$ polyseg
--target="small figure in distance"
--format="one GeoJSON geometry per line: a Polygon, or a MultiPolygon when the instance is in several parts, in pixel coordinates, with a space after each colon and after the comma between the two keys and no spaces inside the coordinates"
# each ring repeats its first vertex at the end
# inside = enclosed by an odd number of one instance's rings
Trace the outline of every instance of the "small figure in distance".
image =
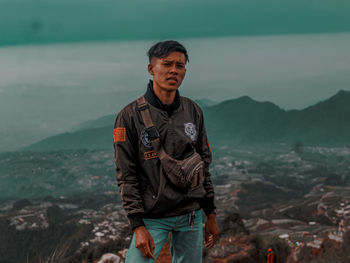
{"type": "Polygon", "coordinates": [[[272,248],[269,248],[267,252],[266,259],[266,263],[276,263],[276,256],[272,248]]]}

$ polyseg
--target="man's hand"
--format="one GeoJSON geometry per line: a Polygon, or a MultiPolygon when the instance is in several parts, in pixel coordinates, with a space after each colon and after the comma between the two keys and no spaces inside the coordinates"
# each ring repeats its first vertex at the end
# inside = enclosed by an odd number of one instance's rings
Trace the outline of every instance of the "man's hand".
{"type": "Polygon", "coordinates": [[[207,220],[205,226],[205,246],[210,249],[211,248],[214,246],[217,240],[218,234],[218,228],[216,220],[216,215],[214,214],[210,214],[209,216],[208,214],[207,220]]]}
{"type": "Polygon", "coordinates": [[[151,258],[155,260],[154,253],[155,246],[154,243],[153,239],[151,235],[144,226],[141,226],[134,229],[135,237],[135,247],[139,249],[143,255],[144,257],[151,258]]]}

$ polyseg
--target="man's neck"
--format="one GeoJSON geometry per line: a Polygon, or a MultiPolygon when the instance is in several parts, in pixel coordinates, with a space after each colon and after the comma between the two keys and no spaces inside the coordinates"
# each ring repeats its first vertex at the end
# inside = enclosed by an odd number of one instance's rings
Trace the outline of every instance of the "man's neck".
{"type": "Polygon", "coordinates": [[[160,89],[153,81],[153,89],[155,94],[160,100],[163,104],[168,105],[172,104],[175,98],[176,92],[176,90],[172,91],[168,91],[160,89]]]}

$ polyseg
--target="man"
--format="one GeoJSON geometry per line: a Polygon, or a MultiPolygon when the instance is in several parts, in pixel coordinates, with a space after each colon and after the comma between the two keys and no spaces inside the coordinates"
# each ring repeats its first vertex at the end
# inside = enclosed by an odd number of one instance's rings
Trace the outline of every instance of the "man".
{"type": "Polygon", "coordinates": [[[218,233],[214,200],[214,191],[209,172],[209,165],[211,161],[211,153],[207,138],[202,112],[199,106],[189,99],[180,95],[178,90],[185,76],[188,57],[186,49],[176,41],[163,41],[152,46],[148,52],[149,61],[148,72],[154,79],[149,81],[143,104],[138,99],[124,107],[119,113],[115,121],[114,134],[115,161],[117,168],[117,179],[123,205],[134,233],[126,259],[126,263],[154,262],[166,240],[171,232],[171,251],[173,262],[184,263],[202,263],[202,254],[203,232],[201,207],[207,216],[205,227],[205,240],[207,248],[211,248],[215,245],[218,233]],[[204,163],[204,170],[202,179],[194,189],[204,189],[202,193],[191,188],[181,189],[170,180],[170,173],[165,172],[166,168],[159,150],[154,144],[158,138],[164,154],[175,160],[186,160],[197,152],[204,163]],[[154,129],[147,127],[147,120],[143,115],[145,111],[149,111],[150,119],[154,129]]]}
{"type": "Polygon", "coordinates": [[[272,249],[273,248],[268,248],[268,250],[266,256],[266,262],[269,263],[276,263],[276,258],[275,254],[272,249]]]}

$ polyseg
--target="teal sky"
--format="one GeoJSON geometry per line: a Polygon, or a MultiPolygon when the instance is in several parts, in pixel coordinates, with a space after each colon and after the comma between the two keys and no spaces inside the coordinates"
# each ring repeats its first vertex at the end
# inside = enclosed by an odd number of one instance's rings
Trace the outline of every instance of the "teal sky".
{"type": "Polygon", "coordinates": [[[148,79],[146,51],[155,42],[166,39],[178,39],[188,48],[191,62],[188,66],[188,73],[180,89],[181,93],[194,99],[207,98],[219,101],[246,95],[261,101],[268,100],[285,109],[301,109],[331,96],[341,89],[350,90],[350,1],[344,0],[131,0],[0,0],[0,152],[17,148],[58,133],[63,132],[82,122],[116,112],[127,102],[142,94],[148,79]]]}
{"type": "Polygon", "coordinates": [[[123,0],[0,0],[0,45],[7,45],[33,43],[43,43],[97,40],[121,40],[207,37],[249,35],[295,34],[342,32],[350,32],[350,1],[346,0],[207,0],[133,0],[127,1],[123,0]]]}

